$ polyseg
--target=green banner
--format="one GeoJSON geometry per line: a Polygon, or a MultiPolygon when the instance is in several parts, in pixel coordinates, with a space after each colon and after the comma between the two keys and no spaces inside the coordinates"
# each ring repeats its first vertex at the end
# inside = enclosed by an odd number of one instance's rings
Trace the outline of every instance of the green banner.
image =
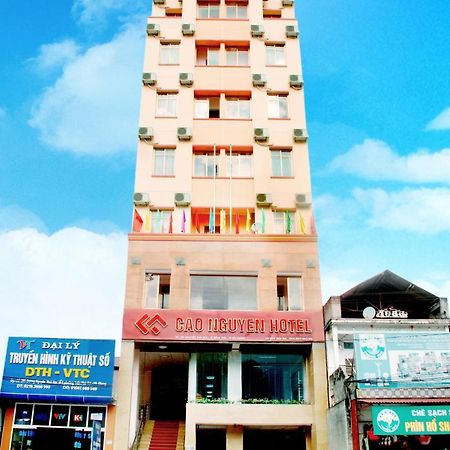
{"type": "Polygon", "coordinates": [[[398,405],[378,405],[372,407],[372,416],[374,435],[435,435],[450,434],[450,405],[418,405],[414,406],[398,405]]]}

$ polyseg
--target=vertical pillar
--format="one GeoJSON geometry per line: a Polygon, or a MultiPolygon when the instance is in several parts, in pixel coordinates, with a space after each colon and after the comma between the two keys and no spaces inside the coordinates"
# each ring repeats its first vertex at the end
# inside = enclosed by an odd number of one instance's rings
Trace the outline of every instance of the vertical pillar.
{"type": "Polygon", "coordinates": [[[357,400],[352,398],[351,403],[351,424],[352,442],[352,446],[353,450],[359,450],[359,431],[358,427],[357,408],[357,400]]]}
{"type": "Polygon", "coordinates": [[[227,381],[228,401],[237,401],[241,400],[242,396],[242,392],[241,359],[241,353],[237,350],[233,350],[228,353],[228,377],[227,381]]]}
{"type": "Polygon", "coordinates": [[[226,432],[226,450],[243,450],[243,426],[233,425],[228,425],[226,432]]]}

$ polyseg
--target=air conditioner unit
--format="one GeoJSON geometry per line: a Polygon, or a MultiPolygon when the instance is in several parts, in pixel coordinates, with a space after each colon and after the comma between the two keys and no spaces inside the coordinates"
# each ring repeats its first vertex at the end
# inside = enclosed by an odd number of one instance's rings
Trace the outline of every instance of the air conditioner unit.
{"type": "Polygon", "coordinates": [[[190,194],[188,193],[175,193],[174,196],[174,202],[176,206],[189,206],[189,205],[191,201],[190,194]]]}
{"type": "Polygon", "coordinates": [[[294,2],[294,0],[282,0],[282,6],[286,7],[287,6],[293,6],[294,2]]]}
{"type": "Polygon", "coordinates": [[[178,127],[177,130],[177,136],[179,140],[190,140],[192,137],[192,130],[191,128],[183,127],[178,127]]]}
{"type": "Polygon", "coordinates": [[[269,138],[269,130],[266,128],[255,128],[254,131],[254,137],[255,141],[267,141],[269,138]]]}
{"type": "Polygon", "coordinates": [[[157,77],[156,73],[143,73],[142,77],[142,81],[144,85],[155,85],[157,81],[157,77]]]}
{"type": "Polygon", "coordinates": [[[289,77],[289,83],[291,87],[297,87],[302,88],[303,86],[303,81],[300,74],[290,74],[289,77]]]}
{"type": "Polygon", "coordinates": [[[186,23],[182,24],[182,34],[185,35],[194,35],[195,31],[195,25],[190,23],[186,23]]]}
{"type": "Polygon", "coordinates": [[[286,28],[286,36],[291,38],[295,38],[298,37],[299,34],[298,27],[297,25],[287,25],[286,28]]]}
{"type": "Polygon", "coordinates": [[[138,131],[138,133],[139,139],[144,140],[152,140],[154,136],[153,128],[149,127],[140,127],[138,131]]]}
{"type": "Polygon", "coordinates": [[[179,81],[181,85],[192,85],[194,81],[193,79],[193,75],[194,74],[190,73],[183,72],[179,74],[179,81]]]}
{"type": "Polygon", "coordinates": [[[257,25],[253,24],[255,25],[251,25],[251,35],[254,37],[262,37],[264,34],[264,29],[263,25],[257,25]]]}
{"type": "Polygon", "coordinates": [[[309,207],[311,204],[311,195],[308,193],[299,193],[295,194],[295,202],[297,207],[309,207]]]}
{"type": "Polygon", "coordinates": [[[133,201],[136,206],[147,206],[151,203],[150,202],[149,194],[144,192],[135,192],[133,195],[133,201]]]}
{"type": "Polygon", "coordinates": [[[308,137],[306,129],[301,128],[297,128],[293,130],[293,137],[295,142],[304,142],[306,141],[308,137]]]}
{"type": "Polygon", "coordinates": [[[266,76],[265,74],[261,74],[256,73],[252,74],[252,82],[253,86],[265,86],[267,79],[266,81],[266,76]]]}
{"type": "Polygon", "coordinates": [[[257,193],[256,196],[256,203],[258,207],[266,206],[270,206],[273,203],[271,194],[267,193],[257,193]]]}
{"type": "Polygon", "coordinates": [[[163,5],[165,4],[165,0],[153,0],[153,3],[156,5],[163,5]]]}
{"type": "Polygon", "coordinates": [[[150,36],[158,36],[160,33],[160,28],[159,24],[151,23],[149,24],[147,24],[147,35],[150,36]]]}

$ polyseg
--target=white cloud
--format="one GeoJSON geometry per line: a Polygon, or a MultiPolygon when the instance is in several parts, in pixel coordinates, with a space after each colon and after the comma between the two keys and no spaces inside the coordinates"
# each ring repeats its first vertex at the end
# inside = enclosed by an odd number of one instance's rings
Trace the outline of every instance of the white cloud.
{"type": "Polygon", "coordinates": [[[321,266],[321,277],[322,299],[324,304],[328,301],[331,296],[338,296],[344,293],[362,281],[361,276],[356,269],[340,269],[335,266],[331,267],[321,266]]]}
{"type": "Polygon", "coordinates": [[[438,188],[434,189],[424,188],[413,189],[407,188],[399,191],[389,192],[382,189],[355,189],[353,193],[354,197],[369,213],[368,223],[374,227],[392,230],[402,230],[422,234],[434,234],[444,232],[450,232],[450,188],[438,188]]]}
{"type": "Polygon", "coordinates": [[[35,66],[38,70],[48,70],[61,67],[72,61],[78,56],[79,50],[79,46],[72,40],[63,40],[63,41],[50,44],[45,44],[40,47],[37,57],[31,59],[29,62],[35,66]]]}
{"type": "Polygon", "coordinates": [[[417,183],[441,183],[450,184],[450,148],[446,148],[436,152],[431,152],[424,150],[419,150],[404,156],[397,153],[387,144],[381,140],[367,139],[360,144],[354,146],[347,152],[336,157],[328,167],[332,170],[340,170],[346,173],[373,180],[387,180],[417,183]]]}
{"type": "Polygon", "coordinates": [[[19,228],[32,227],[37,229],[40,231],[45,231],[46,227],[43,221],[36,215],[30,211],[26,209],[20,207],[16,205],[10,205],[6,206],[0,206],[0,233],[12,230],[19,228]]]}
{"type": "Polygon", "coordinates": [[[148,7],[148,3],[141,0],[74,0],[72,12],[79,22],[83,24],[89,25],[93,23],[100,23],[104,22],[108,14],[114,13],[123,12],[129,15],[134,13],[145,5],[148,7]]]}
{"type": "Polygon", "coordinates": [[[429,122],[426,126],[426,130],[450,130],[450,107],[445,109],[439,114],[439,115],[429,122]]]}
{"type": "MultiPolygon", "coordinates": [[[[51,235],[44,234],[31,227],[0,233],[0,308],[2,312],[2,325],[0,329],[0,357],[2,359],[7,336],[67,337],[88,338],[111,338],[120,339],[126,268],[127,240],[125,234],[114,233],[106,235],[97,234],[77,228],[65,228],[51,235]]],[[[1,369],[4,361],[0,361],[1,369]]]]}
{"type": "Polygon", "coordinates": [[[36,102],[31,113],[30,124],[38,130],[44,142],[57,149],[87,155],[104,156],[123,151],[133,150],[138,122],[139,95],[140,91],[139,74],[142,66],[143,44],[143,26],[139,25],[129,25],[109,42],[94,46],[65,64],[61,75],[52,86],[46,89],[36,102]]]}

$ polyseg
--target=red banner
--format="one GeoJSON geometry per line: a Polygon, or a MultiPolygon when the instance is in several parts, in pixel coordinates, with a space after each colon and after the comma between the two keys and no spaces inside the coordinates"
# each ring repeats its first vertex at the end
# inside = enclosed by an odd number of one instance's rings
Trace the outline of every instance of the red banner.
{"type": "Polygon", "coordinates": [[[324,342],[322,311],[317,312],[239,311],[205,310],[136,309],[126,309],[124,314],[123,329],[123,339],[153,341],[196,341],[215,342],[222,341],[243,342],[324,342]]]}

